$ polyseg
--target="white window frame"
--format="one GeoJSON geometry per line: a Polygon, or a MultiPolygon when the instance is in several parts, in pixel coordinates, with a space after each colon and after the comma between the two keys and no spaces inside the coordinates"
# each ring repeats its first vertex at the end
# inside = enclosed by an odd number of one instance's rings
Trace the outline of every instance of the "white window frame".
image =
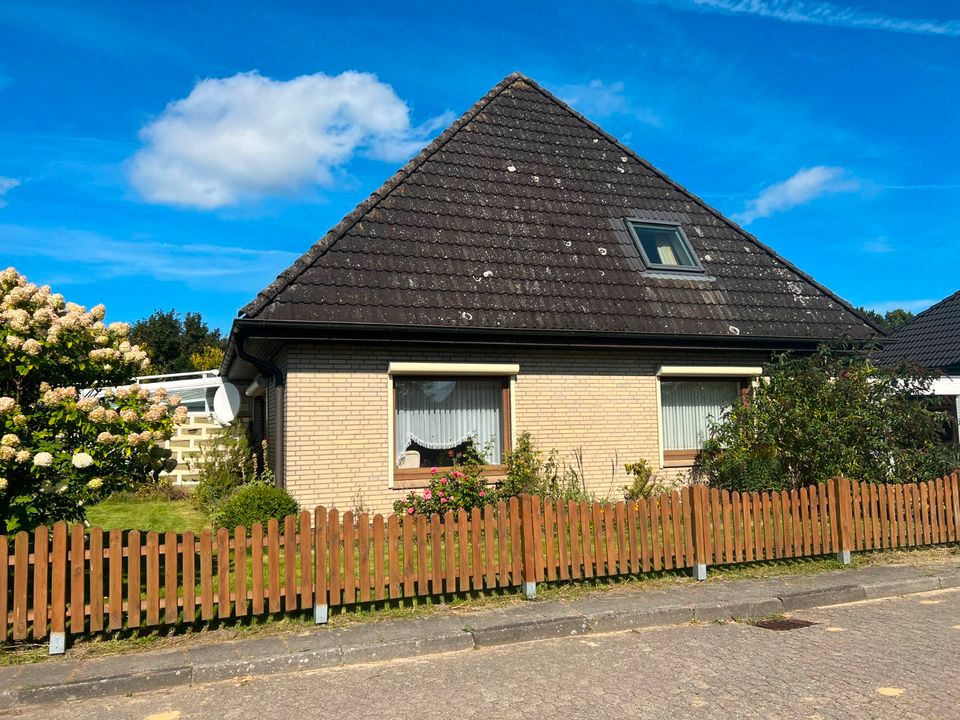
{"type": "Polygon", "coordinates": [[[516,378],[520,371],[520,364],[496,363],[407,362],[389,362],[386,378],[388,440],[387,449],[388,489],[403,489],[426,486],[428,482],[422,484],[405,480],[399,480],[396,476],[395,437],[395,424],[394,378],[406,376],[482,376],[508,378],[509,386],[509,421],[510,431],[509,446],[514,447],[516,438],[515,405],[515,392],[516,378]]]}
{"type": "Polygon", "coordinates": [[[735,379],[748,380],[752,386],[756,386],[762,374],[762,366],[714,366],[692,365],[663,365],[658,370],[656,376],[656,394],[659,454],[659,468],[664,469],[671,469],[682,470],[692,466],[688,465],[665,464],[664,451],[664,428],[661,383],[661,378],[696,378],[735,379]]]}

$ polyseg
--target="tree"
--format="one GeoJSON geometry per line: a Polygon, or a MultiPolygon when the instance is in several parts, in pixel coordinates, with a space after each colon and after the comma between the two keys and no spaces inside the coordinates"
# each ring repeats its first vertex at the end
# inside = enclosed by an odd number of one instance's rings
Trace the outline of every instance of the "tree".
{"type": "Polygon", "coordinates": [[[946,414],[936,410],[936,399],[926,394],[932,377],[919,369],[878,367],[859,354],[821,347],[817,353],[803,357],[780,355],[765,367],[763,378],[746,403],[731,408],[713,427],[699,457],[694,475],[718,487],[742,491],[775,490],[800,487],[821,482],[838,475],[875,483],[927,480],[955,469],[956,457],[941,441],[946,414]]]}
{"type": "Polygon", "coordinates": [[[175,463],[162,443],[186,414],[177,397],[167,397],[163,391],[152,394],[137,385],[123,386],[150,366],[146,353],[128,340],[129,328],[125,323],[104,324],[105,308],[100,304],[89,311],[29,282],[12,267],[0,273],[0,528],[12,532],[63,519],[78,520],[85,516],[85,508],[117,490],[131,488],[158,478],[160,470],[172,470],[175,463]]]}
{"type": "Polygon", "coordinates": [[[860,307],[858,310],[867,316],[883,329],[888,332],[892,332],[904,325],[914,318],[914,313],[903,309],[897,308],[882,314],[876,311],[860,307]]]}
{"type": "Polygon", "coordinates": [[[201,314],[188,312],[183,317],[173,309],[166,311],[157,310],[148,317],[135,323],[131,331],[132,339],[147,350],[156,373],[170,373],[213,369],[214,366],[199,367],[195,362],[208,362],[211,358],[207,348],[218,349],[222,352],[225,348],[226,342],[218,329],[211,330],[202,319],[201,314]]]}

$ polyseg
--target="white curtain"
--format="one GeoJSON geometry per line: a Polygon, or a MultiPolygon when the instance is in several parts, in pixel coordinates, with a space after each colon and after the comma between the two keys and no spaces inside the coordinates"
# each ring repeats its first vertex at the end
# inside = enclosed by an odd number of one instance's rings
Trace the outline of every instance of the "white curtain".
{"type": "Polygon", "coordinates": [[[710,419],[718,420],[724,411],[739,400],[740,384],[736,381],[661,380],[661,395],[664,450],[698,450],[706,437],[710,419]]]}
{"type": "Polygon", "coordinates": [[[502,455],[502,404],[501,400],[502,384],[501,380],[483,379],[417,380],[396,379],[396,453],[398,460],[414,441],[422,447],[438,450],[452,449],[474,436],[480,449],[492,440],[485,459],[491,464],[500,463],[502,455]]]}

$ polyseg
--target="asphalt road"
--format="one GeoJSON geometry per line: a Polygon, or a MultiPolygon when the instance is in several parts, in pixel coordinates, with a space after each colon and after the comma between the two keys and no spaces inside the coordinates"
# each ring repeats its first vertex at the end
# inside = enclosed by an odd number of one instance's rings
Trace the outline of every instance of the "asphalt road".
{"type": "Polygon", "coordinates": [[[671,718],[960,718],[960,591],[946,591],[800,612],[792,615],[818,623],[806,628],[777,632],[739,623],[707,623],[586,637],[574,637],[306,673],[256,678],[28,710],[18,717],[112,718],[146,720],[179,720],[183,718],[433,718],[671,718]]]}

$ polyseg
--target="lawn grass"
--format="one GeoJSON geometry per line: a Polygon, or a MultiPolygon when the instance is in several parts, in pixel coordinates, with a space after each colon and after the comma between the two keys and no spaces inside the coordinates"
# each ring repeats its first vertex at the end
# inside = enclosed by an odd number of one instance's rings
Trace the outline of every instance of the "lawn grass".
{"type": "Polygon", "coordinates": [[[91,526],[107,529],[116,529],[182,533],[191,530],[197,532],[210,525],[209,517],[204,513],[194,508],[189,500],[172,500],[153,498],[144,499],[134,498],[112,498],[87,509],[87,518],[91,526]]]}

